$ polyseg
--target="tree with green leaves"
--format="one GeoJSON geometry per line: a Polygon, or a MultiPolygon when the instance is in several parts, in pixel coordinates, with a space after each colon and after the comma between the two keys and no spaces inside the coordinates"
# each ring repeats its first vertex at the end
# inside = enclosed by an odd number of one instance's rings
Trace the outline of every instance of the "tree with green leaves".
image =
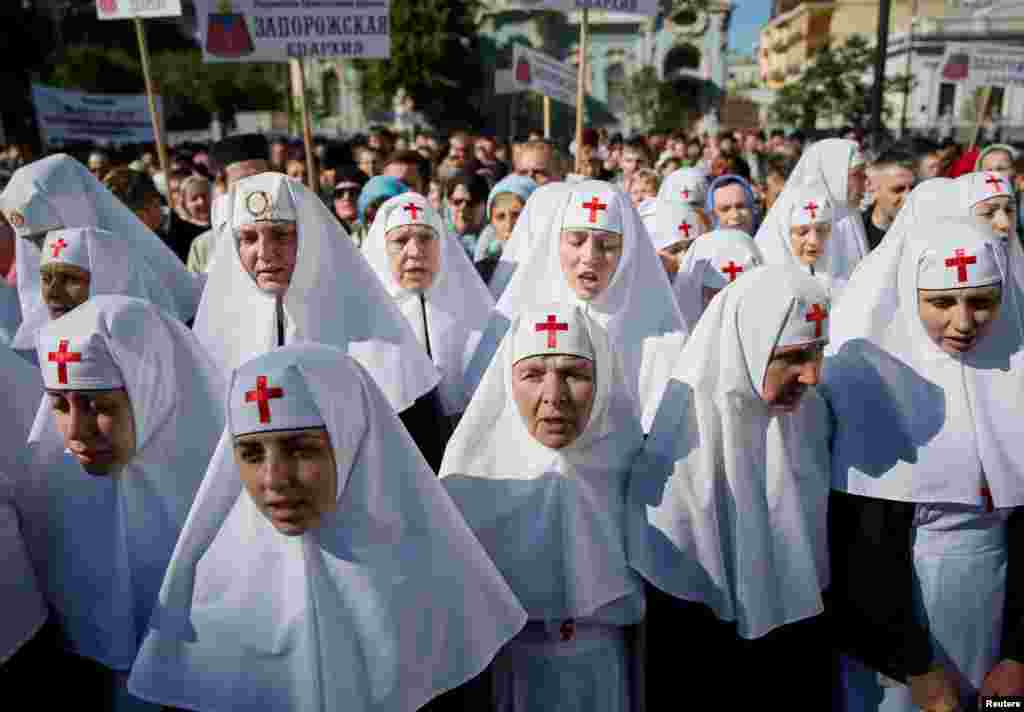
{"type": "MultiPolygon", "coordinates": [[[[870,118],[869,72],[874,63],[875,49],[862,35],[852,35],[841,45],[823,47],[816,53],[798,78],[784,86],[778,93],[770,110],[773,120],[781,124],[795,126],[805,130],[814,129],[819,121],[838,122],[865,129],[870,118]]],[[[906,74],[886,77],[885,92],[906,92],[913,87],[914,79],[906,74]]],[[[883,116],[887,118],[891,114],[892,108],[883,104],[883,116]]]]}
{"type": "Polygon", "coordinates": [[[426,114],[440,125],[461,121],[479,114],[479,107],[473,105],[472,100],[482,86],[484,77],[479,67],[475,19],[479,2],[475,0],[392,0],[390,7],[391,54],[388,60],[357,60],[363,101],[369,113],[390,112],[392,99],[399,87],[404,87],[426,114]]]}
{"type": "Polygon", "coordinates": [[[655,68],[650,66],[645,66],[631,75],[627,80],[624,90],[625,105],[628,113],[639,120],[640,126],[649,131],[670,131],[684,127],[699,115],[696,91],[687,92],[682,84],[659,80],[655,68]]]}

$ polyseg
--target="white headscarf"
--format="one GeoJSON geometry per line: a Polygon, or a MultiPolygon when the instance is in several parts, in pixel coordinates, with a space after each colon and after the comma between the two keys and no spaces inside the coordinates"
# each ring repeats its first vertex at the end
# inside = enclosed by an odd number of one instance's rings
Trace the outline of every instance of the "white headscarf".
{"type": "Polygon", "coordinates": [[[757,245],[747,233],[733,229],[720,229],[708,233],[694,243],[684,257],[673,287],[679,306],[691,334],[704,310],[703,288],[721,289],[765,262],[757,245]]]}
{"type": "Polygon", "coordinates": [[[160,605],[128,683],[133,694],[159,703],[202,710],[267,709],[293,711],[412,712],[437,695],[477,675],[526,622],[525,613],[472,534],[375,383],[359,365],[336,348],[315,344],[294,344],[256,358],[235,372],[229,392],[230,422],[214,455],[160,592],[160,605]],[[257,404],[246,401],[245,392],[262,377],[278,391],[261,430],[323,424],[331,439],[337,464],[338,506],[317,527],[292,538],[278,532],[245,492],[233,452],[233,436],[251,429],[257,404]]]}
{"type": "Polygon", "coordinates": [[[529,195],[511,234],[504,246],[500,258],[487,287],[495,300],[499,299],[510,283],[515,273],[531,250],[531,246],[537,238],[548,234],[555,216],[553,207],[565,191],[570,190],[572,186],[563,182],[553,182],[540,186],[529,195]]]}
{"type": "Polygon", "coordinates": [[[849,170],[865,162],[856,142],[845,139],[825,139],[807,147],[787,181],[785,189],[773,205],[758,231],[756,238],[770,264],[776,262],[769,253],[768,246],[784,225],[788,227],[794,202],[790,191],[801,190],[809,184],[823,185],[833,207],[833,224],[832,235],[827,244],[826,255],[833,296],[838,297],[858,264],[869,253],[863,220],[857,207],[847,204],[849,170]]]}
{"type": "MultiPolygon", "coordinates": [[[[627,565],[625,555],[625,493],[628,471],[643,442],[638,410],[606,331],[572,304],[527,310],[515,319],[447,448],[439,475],[475,533],[534,620],[558,621],[591,616],[604,606],[642,592],[642,584],[627,565]],[[594,401],[589,422],[575,441],[561,449],[549,449],[529,434],[512,395],[512,366],[521,358],[546,353],[568,353],[592,359],[596,376],[594,401]],[[554,344],[536,346],[551,333],[554,344]],[[543,328],[550,324],[565,328],[550,332],[543,328]]],[[[638,601],[633,598],[623,602],[625,619],[605,621],[624,625],[639,621],[638,601]]]]}
{"type": "MultiPolygon", "coordinates": [[[[645,232],[637,212],[626,193],[606,182],[588,180],[549,191],[537,190],[527,203],[546,217],[542,225],[546,232],[531,235],[529,248],[520,258],[520,267],[497,303],[495,312],[467,373],[469,384],[478,384],[511,321],[524,309],[540,304],[558,303],[577,304],[607,330],[610,338],[620,349],[628,384],[636,395],[647,421],[652,416],[687,335],[686,327],[673,295],[664,268],[645,232]],[[560,238],[564,223],[585,221],[588,212],[572,201],[583,202],[598,194],[607,207],[597,214],[597,219],[623,235],[623,251],[616,270],[604,292],[591,302],[580,300],[571,289],[561,267],[559,257],[560,238]]],[[[515,229],[524,222],[525,211],[515,229]]]]}
{"type": "Polygon", "coordinates": [[[202,282],[186,271],[183,264],[164,242],[140,221],[138,217],[93,176],[84,165],[66,154],[56,154],[17,169],[0,196],[0,207],[20,239],[16,239],[16,266],[23,321],[27,330],[16,337],[22,348],[31,349],[35,330],[48,319],[40,294],[40,246],[27,238],[63,228],[96,228],[114,233],[119,239],[132,244],[133,253],[149,265],[158,282],[147,289],[153,293],[166,289],[161,305],[171,304],[173,313],[183,320],[189,320],[196,314],[202,290],[202,282]]]}
{"type": "MultiPolygon", "coordinates": [[[[298,221],[298,254],[291,283],[282,300],[285,323],[285,343],[313,341],[341,347],[368,369],[398,413],[438,385],[439,376],[407,322],[374,273],[316,194],[283,174],[266,172],[236,182],[230,191],[225,231],[257,219],[248,208],[265,208],[271,218],[298,221]]],[[[248,360],[277,347],[277,297],[258,288],[241,263],[234,234],[223,233],[216,241],[215,253],[194,329],[199,339],[226,373],[248,360]]]]}
{"type": "Polygon", "coordinates": [[[698,208],[704,207],[708,186],[707,173],[700,167],[687,167],[678,169],[665,178],[660,186],[657,198],[661,203],[668,202],[688,205],[698,208]]]}
{"type": "Polygon", "coordinates": [[[129,670],[150,616],[166,566],[223,425],[223,379],[190,331],[174,318],[141,299],[99,295],[42,328],[37,335],[39,360],[46,382],[67,390],[124,387],[131,402],[136,432],[136,455],[115,477],[87,475],[65,448],[51,411],[49,396],[44,396],[29,439],[31,468],[14,474],[25,519],[25,539],[46,595],[72,651],[118,670],[129,670]],[[79,355],[77,360],[50,358],[61,351],[79,355]],[[65,383],[59,384],[62,365],[65,383]]]}
{"type": "Polygon", "coordinates": [[[42,627],[47,617],[47,610],[24,545],[19,515],[15,507],[14,486],[7,473],[21,473],[25,466],[26,442],[42,391],[42,384],[38,370],[5,346],[0,346],[0,388],[4,394],[3,404],[0,408],[0,420],[4,425],[0,432],[1,443],[0,448],[0,599],[3,603],[3,613],[0,617],[0,666],[9,658],[42,627]]]}
{"type": "Polygon", "coordinates": [[[494,304],[493,299],[458,240],[447,234],[441,218],[424,197],[415,193],[406,193],[390,199],[379,208],[374,222],[362,247],[363,254],[423,344],[428,338],[433,362],[441,373],[439,393],[445,414],[453,415],[464,411],[471,397],[463,375],[486,327],[494,304]],[[422,303],[419,293],[402,288],[395,279],[386,250],[386,233],[402,224],[422,224],[433,229],[440,243],[440,268],[430,288],[424,293],[422,303]]]}
{"type": "Polygon", "coordinates": [[[811,274],[820,280],[833,297],[838,297],[850,277],[850,273],[834,272],[832,268],[832,251],[829,246],[835,237],[835,218],[838,208],[821,182],[786,188],[773,206],[768,219],[763,223],[755,238],[767,264],[787,264],[811,274]],[[832,229],[824,245],[824,251],[818,258],[813,268],[802,263],[793,252],[791,241],[791,228],[795,225],[828,224],[832,229]]]}
{"type": "Polygon", "coordinates": [[[637,206],[637,210],[643,224],[650,238],[654,241],[657,230],[657,221],[658,203],[655,197],[647,197],[637,206]]]}
{"type": "Polygon", "coordinates": [[[895,269],[881,263],[872,263],[861,281],[858,297],[864,310],[881,315],[859,334],[848,333],[849,339],[827,363],[823,380],[837,425],[833,448],[833,487],[849,493],[890,500],[925,503],[955,503],[979,506],[987,501],[981,490],[987,487],[997,508],[1024,505],[1024,453],[1020,449],[1016,410],[1024,394],[1024,326],[1021,322],[1017,290],[1007,288],[1004,244],[990,230],[967,218],[919,223],[905,242],[895,269]],[[990,285],[995,278],[1003,284],[1003,304],[990,333],[971,351],[958,357],[945,353],[929,339],[919,316],[918,288],[990,285]],[[959,283],[935,284],[935,274],[964,279],[959,283]],[[878,300],[894,300],[880,310],[878,300]],[[888,284],[895,271],[895,286],[888,284]],[[884,278],[886,285],[872,283],[884,278]]]}
{"type": "Polygon", "coordinates": [[[827,409],[813,388],[806,392],[796,413],[774,415],[759,396],[774,346],[827,339],[827,324],[807,319],[826,303],[825,289],[812,277],[786,266],[760,267],[719,293],[710,304],[684,350],[630,481],[630,508],[646,513],[646,520],[628,534],[630,564],[650,582],[676,597],[708,605],[722,621],[736,621],[740,636],[757,639],[777,627],[819,614],[823,610],[821,592],[829,582],[826,533],[829,462],[827,409]]]}
{"type": "MultiPolygon", "coordinates": [[[[158,242],[133,235],[119,234],[96,228],[73,228],[50,231],[43,244],[40,264],[68,264],[82,268],[90,273],[89,292],[91,296],[110,294],[143,298],[184,322],[194,317],[198,293],[193,289],[195,281],[178,281],[175,275],[162,272],[165,266],[160,258],[159,251],[153,249],[158,242]],[[184,294],[178,288],[183,285],[189,288],[184,294]]],[[[27,318],[22,321],[13,344],[15,348],[26,349],[34,347],[36,334],[41,327],[50,320],[37,279],[35,293],[26,293],[27,286],[19,277],[21,303],[27,306],[27,318]]]]}
{"type": "Polygon", "coordinates": [[[851,294],[850,299],[838,299],[834,304],[829,353],[838,352],[846,342],[870,331],[875,323],[887,323],[892,320],[895,307],[898,303],[897,286],[898,270],[906,238],[922,223],[942,217],[953,217],[963,214],[962,189],[953,179],[933,178],[918,185],[911,191],[882,241],[863,261],[851,277],[844,292],[851,294]],[[862,297],[864,292],[873,293],[869,298],[862,297]]]}

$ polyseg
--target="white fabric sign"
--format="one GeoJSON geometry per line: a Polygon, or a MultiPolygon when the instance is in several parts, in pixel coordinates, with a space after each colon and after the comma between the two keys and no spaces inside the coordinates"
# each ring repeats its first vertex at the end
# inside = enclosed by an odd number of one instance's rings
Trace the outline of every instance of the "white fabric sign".
{"type": "Polygon", "coordinates": [[[540,52],[530,49],[523,45],[515,44],[513,52],[513,76],[517,89],[521,91],[533,91],[570,105],[575,106],[577,77],[575,69],[540,52]]]}
{"type": "Polygon", "coordinates": [[[586,9],[602,10],[613,12],[655,16],[659,13],[658,0],[518,0],[517,5],[524,9],[544,8],[567,11],[586,9]]]}
{"type": "Polygon", "coordinates": [[[205,62],[278,62],[293,58],[321,57],[388,58],[390,54],[390,0],[318,0],[314,2],[254,0],[195,0],[198,32],[205,62]]]}
{"type": "MultiPolygon", "coordinates": [[[[146,95],[96,94],[65,90],[33,83],[32,90],[34,107],[44,143],[54,145],[83,141],[91,141],[99,143],[142,143],[155,141],[146,95]]],[[[156,97],[158,115],[162,116],[161,97],[156,97]]]]}
{"type": "Polygon", "coordinates": [[[942,81],[967,81],[971,86],[1006,85],[1024,86],[1024,47],[1017,47],[1004,44],[948,44],[943,64],[942,81]]]}
{"type": "Polygon", "coordinates": [[[177,17],[182,15],[181,0],[96,0],[97,13],[99,20],[165,17],[177,17]]]}

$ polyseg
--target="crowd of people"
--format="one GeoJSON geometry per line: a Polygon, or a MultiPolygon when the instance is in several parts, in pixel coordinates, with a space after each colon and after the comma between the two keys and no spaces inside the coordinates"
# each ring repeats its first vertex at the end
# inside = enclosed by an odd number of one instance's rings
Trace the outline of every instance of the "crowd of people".
{"type": "Polygon", "coordinates": [[[0,480],[0,684],[7,700],[46,709],[72,704],[84,710],[625,712],[719,705],[891,712],[968,710],[987,697],[1024,696],[1024,547],[1024,444],[1012,413],[1024,395],[1024,241],[1019,206],[1024,155],[1006,143],[976,147],[911,138],[868,151],[854,130],[808,143],[798,132],[650,133],[628,139],[590,128],[567,148],[534,134],[517,143],[469,133],[399,135],[381,127],[347,142],[318,142],[312,154],[286,138],[247,134],[173,148],[166,173],[148,147],[33,156],[26,146],[8,145],[0,158],[0,372],[3,384],[0,480]]]}

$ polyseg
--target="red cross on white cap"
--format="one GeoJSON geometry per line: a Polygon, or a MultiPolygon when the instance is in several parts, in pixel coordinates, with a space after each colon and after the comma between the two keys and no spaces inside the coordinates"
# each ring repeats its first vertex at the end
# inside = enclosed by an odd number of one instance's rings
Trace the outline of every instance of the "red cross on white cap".
{"type": "Polygon", "coordinates": [[[991,285],[1002,281],[1002,274],[997,260],[995,243],[973,239],[964,239],[958,242],[955,238],[936,242],[923,256],[918,266],[917,289],[944,290],[991,285]]]}
{"type": "MultiPolygon", "coordinates": [[[[757,261],[755,256],[750,250],[744,249],[738,244],[731,244],[726,248],[713,251],[706,262],[702,276],[702,285],[707,288],[719,290],[724,288],[736,280],[747,274],[757,266],[757,261]]],[[[712,235],[711,239],[715,239],[712,235]]]]}
{"type": "Polygon", "coordinates": [[[833,216],[832,202],[826,192],[810,189],[806,189],[796,194],[791,213],[791,226],[816,224],[831,223],[833,216]]]}
{"type": "Polygon", "coordinates": [[[562,230],[600,230],[619,234],[623,233],[621,209],[615,193],[611,190],[601,191],[574,191],[569,195],[569,199],[562,225],[562,230]]]}
{"type": "Polygon", "coordinates": [[[826,302],[807,302],[797,299],[793,303],[778,341],[776,347],[793,346],[827,342],[828,338],[828,328],[831,306],[826,302]]]}
{"type": "Polygon", "coordinates": [[[51,390],[107,390],[123,388],[124,383],[120,369],[114,362],[104,338],[98,331],[95,323],[82,322],[82,315],[73,311],[55,321],[50,322],[42,328],[37,336],[37,353],[45,387],[51,390]]]}
{"type": "Polygon", "coordinates": [[[385,227],[385,234],[395,228],[407,225],[424,225],[437,230],[440,222],[436,212],[425,197],[417,193],[404,193],[389,200],[387,205],[388,209],[385,227]]]}
{"type": "Polygon", "coordinates": [[[97,232],[91,228],[72,228],[48,232],[41,251],[40,264],[44,265],[54,263],[72,265],[91,272],[88,246],[90,233],[93,238],[97,232]]]}
{"type": "Polygon", "coordinates": [[[547,308],[540,307],[523,312],[519,319],[518,327],[514,335],[514,362],[534,356],[564,354],[594,360],[595,354],[583,313],[574,305],[553,305],[547,308]]]}
{"type": "Polygon", "coordinates": [[[325,424],[305,379],[293,362],[294,355],[284,352],[272,351],[245,364],[234,373],[230,401],[230,428],[234,436],[257,432],[324,428],[325,424]]]}

